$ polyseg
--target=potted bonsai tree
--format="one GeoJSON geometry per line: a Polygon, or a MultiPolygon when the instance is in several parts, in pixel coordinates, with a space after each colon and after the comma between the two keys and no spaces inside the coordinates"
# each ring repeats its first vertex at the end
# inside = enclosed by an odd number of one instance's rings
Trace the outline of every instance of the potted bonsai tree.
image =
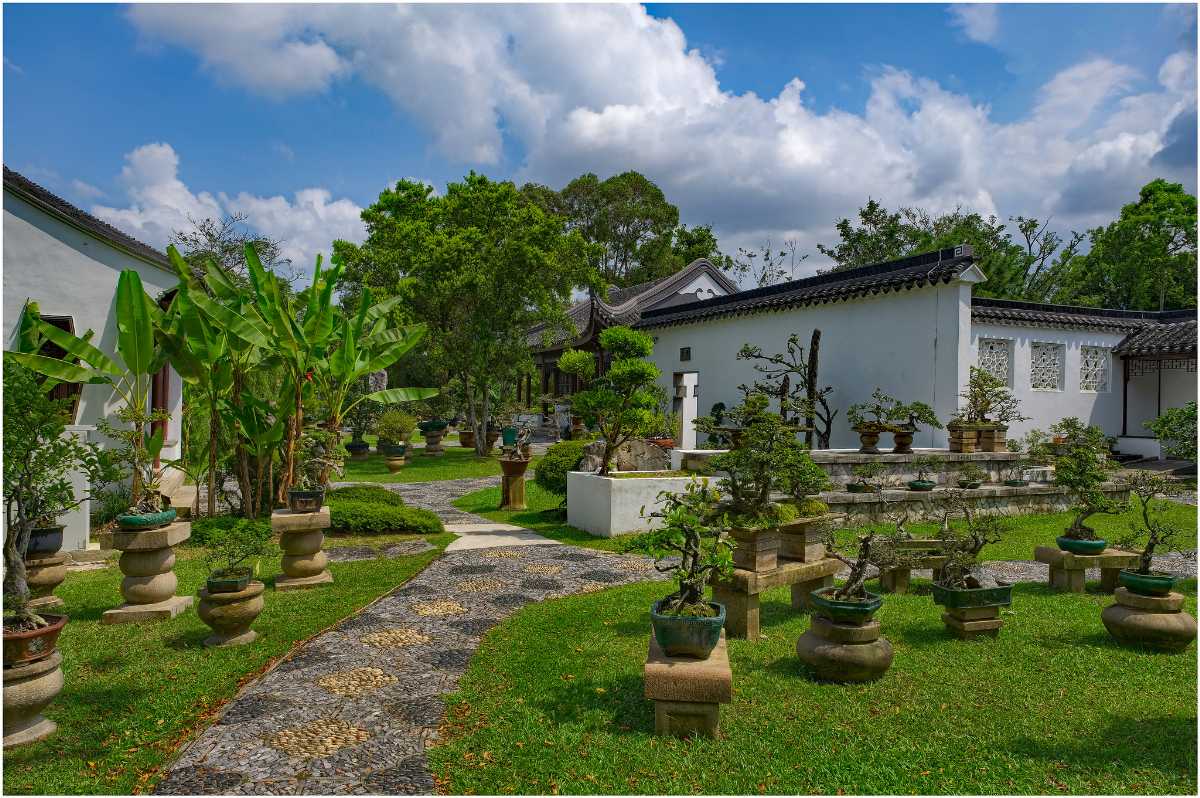
{"type": "Polygon", "coordinates": [[[1104,493],[1102,487],[1117,466],[1109,460],[1105,433],[1098,427],[1085,425],[1077,417],[1067,417],[1051,426],[1053,434],[1062,437],[1061,453],[1054,457],[1055,483],[1071,492],[1075,498],[1074,515],[1071,524],[1056,541],[1062,550],[1083,555],[1101,553],[1106,547],[1108,542],[1097,537],[1094,530],[1086,525],[1086,520],[1096,513],[1115,514],[1123,512],[1124,506],[1104,493]]]}
{"type": "Polygon", "coordinates": [[[1000,607],[1012,605],[1012,585],[988,579],[978,574],[979,554],[985,546],[1000,542],[1005,528],[1003,521],[996,516],[979,516],[960,491],[951,490],[942,499],[942,518],[938,536],[946,559],[933,586],[933,602],[947,609],[942,618],[946,628],[959,637],[965,639],[985,634],[995,637],[1002,625],[999,615],[1000,607]],[[958,516],[962,516],[963,526],[956,530],[950,522],[958,516]]]}
{"type": "Polygon", "coordinates": [[[959,411],[947,426],[950,433],[950,450],[954,452],[972,452],[977,450],[989,452],[1001,452],[1005,450],[1006,432],[1011,423],[1028,419],[1019,413],[1019,403],[1005,382],[983,369],[974,366],[970,368],[967,389],[958,395],[962,400],[959,411]]]}
{"type": "Polygon", "coordinates": [[[656,559],[655,567],[659,572],[673,574],[678,589],[653,604],[650,611],[653,635],[667,656],[688,656],[706,659],[719,642],[726,615],[725,606],[705,599],[705,587],[712,579],[730,575],[733,565],[731,551],[733,544],[724,535],[727,529],[718,490],[693,477],[683,493],[661,492],[662,508],[650,515],[663,519],[663,525],[649,533],[645,543],[650,549],[664,553],[656,559]]]}
{"type": "Polygon", "coordinates": [[[957,477],[956,481],[959,488],[966,489],[977,489],[981,487],[983,483],[987,481],[989,473],[978,465],[968,461],[957,470],[957,477]]]}
{"type": "Polygon", "coordinates": [[[204,641],[205,646],[225,646],[248,644],[258,636],[250,627],[263,608],[264,583],[252,580],[258,568],[257,559],[266,552],[272,534],[269,525],[258,521],[240,519],[229,526],[214,528],[208,544],[209,552],[207,559],[210,571],[205,587],[199,591],[198,615],[215,633],[204,641]]]}
{"type": "Polygon", "coordinates": [[[897,410],[902,407],[901,402],[876,388],[867,402],[851,405],[847,412],[847,418],[852,428],[860,437],[860,453],[878,454],[879,450],[877,446],[881,433],[895,429],[893,422],[896,418],[897,410]]]}
{"type": "Polygon", "coordinates": [[[166,505],[160,490],[160,479],[166,467],[158,464],[164,442],[165,424],[168,415],[162,410],[144,411],[136,406],[124,405],[115,414],[122,424],[113,424],[107,419],[99,420],[98,429],[106,436],[120,442],[112,456],[134,476],[133,483],[137,489],[131,492],[131,506],[114,519],[122,530],[150,530],[168,525],[176,519],[178,511],[166,505]],[[148,428],[152,429],[148,435],[143,431],[148,428]]]}
{"type": "Polygon", "coordinates": [[[921,425],[939,429],[943,427],[932,407],[922,402],[915,402],[908,404],[900,404],[891,410],[891,418],[896,422],[892,428],[894,443],[893,454],[905,454],[913,452],[911,446],[914,435],[921,425]]]}
{"type": "Polygon", "coordinates": [[[1139,548],[1139,560],[1137,569],[1122,569],[1118,575],[1118,582],[1131,592],[1146,596],[1166,596],[1174,587],[1178,578],[1169,573],[1153,570],[1153,557],[1157,551],[1183,551],[1186,537],[1184,530],[1167,520],[1160,506],[1156,504],[1156,497],[1176,495],[1182,491],[1181,486],[1158,473],[1147,471],[1135,471],[1124,479],[1138,511],[1138,518],[1131,523],[1128,533],[1116,544],[1121,548],[1139,548]]]}
{"type": "Polygon", "coordinates": [[[846,484],[846,491],[853,493],[859,493],[878,492],[882,490],[884,485],[884,476],[888,469],[884,463],[876,462],[857,464],[851,468],[851,473],[855,477],[854,481],[846,484]]]}
{"type": "Polygon", "coordinates": [[[912,466],[916,474],[915,478],[907,483],[909,490],[915,491],[926,492],[934,490],[937,485],[936,479],[931,479],[942,467],[942,461],[930,455],[920,455],[913,458],[912,466]]]}
{"type": "Polygon", "coordinates": [[[319,511],[323,505],[326,474],[342,472],[342,459],[338,456],[336,434],[321,428],[307,428],[301,436],[296,479],[288,491],[288,502],[290,511],[298,513],[310,513],[319,511]]]}
{"type": "Polygon", "coordinates": [[[416,419],[401,410],[393,409],[381,414],[375,426],[379,441],[378,447],[380,452],[386,459],[386,465],[391,474],[400,471],[404,464],[409,439],[416,426],[416,419]]]}

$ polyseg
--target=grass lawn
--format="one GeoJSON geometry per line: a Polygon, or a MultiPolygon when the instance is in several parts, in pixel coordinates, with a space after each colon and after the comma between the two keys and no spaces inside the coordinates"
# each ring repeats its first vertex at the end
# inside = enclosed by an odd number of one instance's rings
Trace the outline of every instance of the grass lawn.
{"type": "Polygon", "coordinates": [[[531,479],[526,481],[526,511],[507,511],[498,509],[501,496],[499,487],[487,488],[466,494],[451,502],[456,508],[479,515],[494,521],[522,526],[546,537],[576,546],[613,551],[625,551],[635,536],[624,536],[612,538],[602,538],[568,525],[565,519],[565,511],[559,511],[561,497],[543,490],[531,479]]]}
{"type": "MultiPolygon", "coordinates": [[[[118,604],[121,575],[115,565],[104,570],[72,572],[56,592],[66,603],[64,611],[71,619],[59,639],[65,678],[65,689],[44,714],[59,724],[58,733],[44,742],[4,752],[5,793],[64,794],[125,794],[150,791],[159,769],[188,737],[208,724],[216,710],[236,693],[237,689],[302,640],[307,639],[402,584],[438,555],[436,551],[413,557],[329,565],[336,582],[327,588],[276,594],[269,586],[278,572],[279,555],[264,558],[262,580],[268,583],[264,610],[253,626],[260,638],[250,645],[223,649],[204,649],[200,642],[211,633],[193,609],[169,621],[153,624],[100,625],[100,613],[118,604]]],[[[207,573],[200,547],[179,548],[176,569],[180,595],[195,595],[207,573]]],[[[372,545],[403,539],[407,536],[378,536],[363,540],[349,537],[331,541],[330,546],[367,542],[372,545]]],[[[440,550],[454,538],[450,533],[426,537],[440,550]]]]}
{"type": "MultiPolygon", "coordinates": [[[[811,621],[791,609],[786,588],[762,596],[764,641],[730,641],[734,702],[722,708],[721,739],[681,740],[653,736],[653,704],[642,696],[642,671],[649,631],[648,606],[666,592],[664,585],[645,583],[530,605],[489,632],[456,693],[448,698],[445,736],[428,754],[432,771],[446,793],[707,794],[1091,793],[1190,794],[1196,793],[1197,677],[1195,648],[1170,656],[1120,647],[1108,637],[1099,616],[1112,597],[1093,594],[1052,594],[1042,585],[1019,584],[999,639],[963,642],[948,637],[924,581],[923,594],[889,595],[878,617],[896,652],[892,669],[877,683],[855,686],[814,683],[794,654],[795,642],[811,621]]],[[[1181,585],[1195,614],[1195,579],[1181,585]]]]}
{"type": "Polygon", "coordinates": [[[499,476],[501,473],[498,456],[478,458],[472,449],[447,446],[442,457],[426,457],[420,449],[415,449],[413,459],[394,475],[388,471],[384,457],[372,453],[366,460],[345,460],[345,473],[340,481],[359,482],[402,483],[427,482],[473,477],[499,476]]]}

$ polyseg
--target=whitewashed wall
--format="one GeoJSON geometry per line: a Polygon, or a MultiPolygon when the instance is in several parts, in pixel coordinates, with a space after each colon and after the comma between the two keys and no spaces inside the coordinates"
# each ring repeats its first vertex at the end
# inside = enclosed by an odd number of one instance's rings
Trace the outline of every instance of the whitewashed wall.
{"type": "MultiPolygon", "coordinates": [[[[77,336],[92,328],[97,332],[92,342],[106,353],[115,354],[117,333],[113,298],[121,270],[136,269],[148,294],[154,298],[179,282],[172,273],[117,249],[46,214],[6,191],[3,196],[3,339],[5,348],[13,346],[22,308],[27,298],[37,302],[43,316],[71,316],[77,336]]],[[[98,420],[113,413],[120,406],[109,388],[97,385],[84,385],[76,424],[95,425],[98,420]]],[[[172,370],[169,389],[170,409],[163,460],[179,457],[182,381],[172,370]]]]}
{"type": "MultiPolygon", "coordinates": [[[[831,444],[834,448],[858,447],[858,440],[846,421],[846,409],[852,404],[867,400],[876,386],[906,402],[922,401],[932,406],[944,421],[953,413],[960,377],[970,356],[969,325],[971,283],[965,281],[868,298],[739,317],[731,317],[645,330],[656,339],[652,359],[662,371],[661,385],[671,391],[673,375],[678,372],[698,372],[699,413],[708,414],[716,401],[731,407],[742,399],[737,385],[752,382],[757,375],[750,362],[736,360],[737,351],[746,343],[758,345],[768,354],[784,351],[789,334],[798,332],[806,348],[813,328],[822,329],[819,372],[820,385],[834,385],[830,403],[840,411],[834,422],[831,444]],[[680,348],[690,346],[691,360],[680,361],[680,348]]],[[[947,440],[945,431],[925,429],[916,436],[914,446],[944,447],[947,440]]]]}

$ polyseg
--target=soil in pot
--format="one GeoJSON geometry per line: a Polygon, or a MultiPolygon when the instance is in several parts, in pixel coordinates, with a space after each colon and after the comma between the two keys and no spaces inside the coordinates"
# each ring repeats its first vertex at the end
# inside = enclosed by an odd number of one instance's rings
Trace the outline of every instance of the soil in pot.
{"type": "Polygon", "coordinates": [[[36,527],[31,531],[25,558],[28,560],[47,557],[56,553],[62,548],[64,525],[36,527]]]}
{"type": "Polygon", "coordinates": [[[1171,592],[1177,581],[1176,577],[1171,574],[1163,572],[1153,572],[1146,574],[1123,568],[1118,574],[1118,583],[1130,591],[1143,596],[1166,596],[1171,592]]]}
{"type": "Polygon", "coordinates": [[[706,660],[719,641],[726,616],[725,606],[711,601],[706,605],[713,614],[708,616],[663,614],[658,611],[664,599],[652,605],[650,613],[653,633],[660,647],[667,656],[687,656],[706,660]]]}
{"type": "Polygon", "coordinates": [[[157,512],[147,513],[125,513],[115,517],[119,527],[124,530],[134,531],[155,529],[163,527],[171,523],[176,519],[177,513],[176,508],[169,508],[157,512]]]}
{"type": "Polygon", "coordinates": [[[937,483],[929,480],[912,480],[907,483],[909,490],[915,491],[926,492],[934,490],[936,487],[937,483]]]}
{"type": "Polygon", "coordinates": [[[58,637],[68,620],[66,615],[42,614],[41,617],[49,624],[42,627],[18,627],[13,624],[13,619],[4,619],[4,629],[3,667],[7,669],[46,658],[55,650],[58,637]]]}
{"type": "Polygon", "coordinates": [[[323,505],[324,489],[306,490],[288,489],[289,509],[295,513],[311,513],[319,511],[323,505]]]}
{"type": "Polygon", "coordinates": [[[1107,545],[1106,541],[1102,539],[1086,540],[1073,538],[1066,536],[1060,536],[1056,538],[1056,543],[1061,550],[1071,553],[1081,555],[1096,555],[1102,553],[1105,549],[1107,545]]]}

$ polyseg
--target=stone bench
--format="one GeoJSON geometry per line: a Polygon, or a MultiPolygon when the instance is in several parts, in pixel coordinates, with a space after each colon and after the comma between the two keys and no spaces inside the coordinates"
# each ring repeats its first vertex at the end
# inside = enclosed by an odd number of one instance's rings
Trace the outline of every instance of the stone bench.
{"type": "Polygon", "coordinates": [[[881,588],[884,592],[898,593],[903,594],[908,592],[911,580],[911,570],[916,569],[932,569],[934,582],[941,578],[941,570],[948,558],[942,553],[943,541],[934,539],[914,539],[899,545],[898,550],[906,552],[929,552],[925,555],[914,554],[908,566],[881,570],[879,577],[881,588]]]}
{"type": "Polygon", "coordinates": [[[1035,549],[1035,560],[1049,566],[1048,584],[1053,589],[1079,593],[1084,592],[1086,569],[1099,568],[1101,573],[1101,591],[1112,594],[1118,584],[1119,570],[1138,567],[1139,557],[1136,553],[1108,548],[1096,555],[1081,555],[1063,551],[1056,547],[1042,546],[1035,549]]]}
{"type": "Polygon", "coordinates": [[[655,702],[655,733],[659,735],[688,736],[692,735],[715,736],[719,730],[720,704],[732,702],[732,676],[724,630],[717,645],[707,659],[667,656],[660,647],[652,631],[644,671],[644,695],[655,702]]]}
{"type": "Polygon", "coordinates": [[[713,600],[726,606],[726,630],[731,637],[756,640],[760,637],[760,605],[759,594],[769,589],[787,585],[791,586],[791,604],[794,609],[811,609],[810,596],[812,591],[833,585],[833,577],[841,567],[841,563],[829,557],[806,561],[778,557],[776,569],[768,571],[757,571],[735,568],[729,578],[713,581],[713,600]]]}

